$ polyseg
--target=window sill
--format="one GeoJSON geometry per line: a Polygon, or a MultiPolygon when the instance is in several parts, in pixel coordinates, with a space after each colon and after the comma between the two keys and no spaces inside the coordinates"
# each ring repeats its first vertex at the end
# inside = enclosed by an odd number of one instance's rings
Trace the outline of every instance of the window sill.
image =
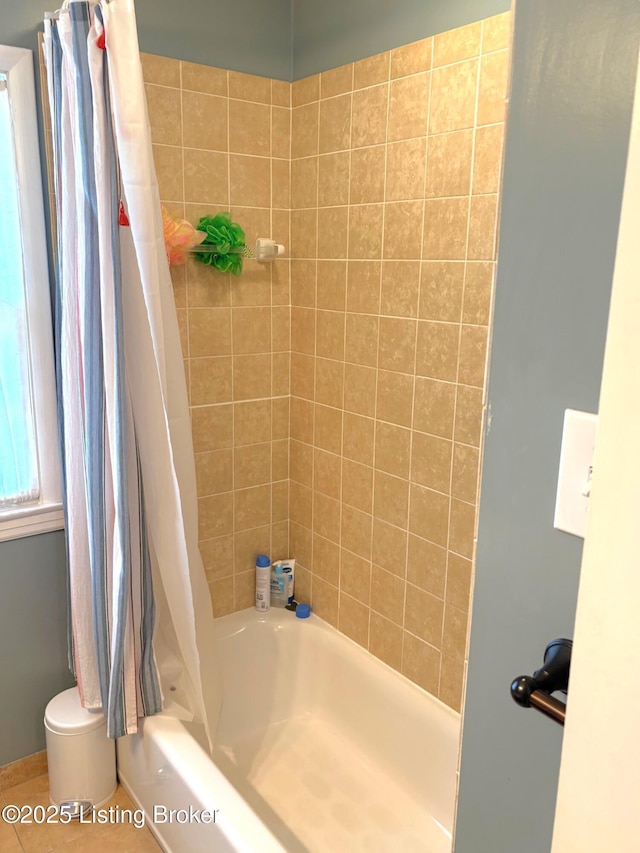
{"type": "Polygon", "coordinates": [[[64,528],[64,516],[62,504],[58,503],[47,504],[5,511],[0,511],[0,542],[58,530],[64,528]]]}

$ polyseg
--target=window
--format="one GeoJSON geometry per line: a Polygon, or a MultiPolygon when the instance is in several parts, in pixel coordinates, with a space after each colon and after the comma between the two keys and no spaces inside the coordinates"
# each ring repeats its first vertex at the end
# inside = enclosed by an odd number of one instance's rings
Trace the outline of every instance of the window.
{"type": "Polygon", "coordinates": [[[62,527],[61,480],[58,441],[50,298],[32,55],[31,51],[0,46],[0,540],[33,534],[62,527]]]}

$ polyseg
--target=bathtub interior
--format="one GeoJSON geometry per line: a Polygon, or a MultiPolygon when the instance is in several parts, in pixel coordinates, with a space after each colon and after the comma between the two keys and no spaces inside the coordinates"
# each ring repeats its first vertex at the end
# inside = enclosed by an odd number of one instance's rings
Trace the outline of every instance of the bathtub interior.
{"type": "MultiPolygon", "coordinates": [[[[224,668],[224,697],[213,756],[214,762],[285,847],[289,851],[360,850],[416,850],[443,853],[451,849],[459,716],[313,615],[308,623],[284,611],[257,616],[253,610],[218,619],[218,652],[224,668]]],[[[206,748],[203,729],[189,724],[192,735],[206,748]]]]}
{"type": "Polygon", "coordinates": [[[314,615],[306,622],[283,610],[262,615],[250,610],[217,619],[218,645],[215,658],[223,665],[224,698],[211,761],[203,726],[181,720],[180,708],[172,701],[162,714],[144,721],[142,733],[124,738],[118,743],[119,778],[138,805],[150,815],[156,803],[181,810],[194,806],[221,811],[216,826],[162,824],[152,826],[164,849],[173,853],[206,853],[213,848],[223,853],[312,853],[364,851],[450,853],[454,808],[460,716],[314,615]]]}

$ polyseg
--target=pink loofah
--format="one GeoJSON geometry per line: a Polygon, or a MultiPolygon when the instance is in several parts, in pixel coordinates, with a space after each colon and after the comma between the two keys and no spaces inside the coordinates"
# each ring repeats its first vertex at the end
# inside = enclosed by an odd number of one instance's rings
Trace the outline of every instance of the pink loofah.
{"type": "Polygon", "coordinates": [[[165,244],[168,262],[171,266],[185,263],[188,249],[199,244],[207,237],[206,233],[195,229],[188,221],[179,219],[174,221],[163,206],[162,211],[165,244]]]}

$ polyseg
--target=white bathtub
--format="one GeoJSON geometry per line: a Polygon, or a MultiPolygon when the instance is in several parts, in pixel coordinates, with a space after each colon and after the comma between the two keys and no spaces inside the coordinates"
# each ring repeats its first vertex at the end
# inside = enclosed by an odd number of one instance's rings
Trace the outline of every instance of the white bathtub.
{"type": "Polygon", "coordinates": [[[460,716],[315,616],[302,620],[281,609],[259,615],[253,608],[217,620],[221,662],[224,667],[224,699],[213,761],[203,747],[204,733],[201,727],[183,723],[165,713],[145,720],[142,733],[118,741],[119,779],[150,819],[155,805],[171,809],[218,809],[215,824],[161,822],[166,810],[152,828],[163,847],[172,853],[303,851],[417,853],[450,853],[460,716]]]}

